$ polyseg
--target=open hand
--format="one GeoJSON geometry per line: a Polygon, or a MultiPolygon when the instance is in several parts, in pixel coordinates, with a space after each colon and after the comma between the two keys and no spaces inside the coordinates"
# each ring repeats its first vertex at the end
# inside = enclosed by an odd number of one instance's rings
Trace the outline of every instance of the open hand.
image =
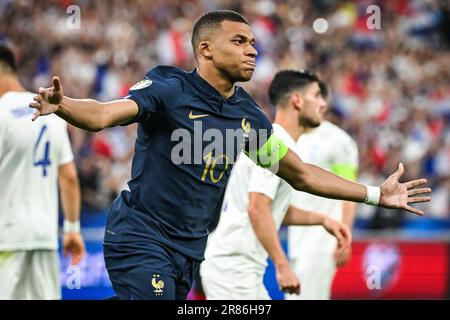
{"type": "Polygon", "coordinates": [[[399,163],[398,170],[389,177],[380,187],[380,198],[379,205],[388,208],[396,208],[403,209],[418,215],[423,215],[424,212],[409,205],[410,203],[427,202],[431,200],[431,197],[427,196],[416,196],[431,193],[431,188],[413,188],[415,187],[423,185],[427,183],[427,179],[421,179],[400,183],[399,180],[404,172],[404,167],[402,163],[399,163]]]}
{"type": "Polygon", "coordinates": [[[36,111],[33,116],[32,121],[36,120],[40,116],[48,115],[57,111],[60,104],[64,96],[62,87],[60,81],[59,77],[55,76],[52,80],[53,84],[53,87],[45,88],[39,88],[38,94],[34,98],[34,102],[29,103],[29,107],[36,109],[36,111]]]}

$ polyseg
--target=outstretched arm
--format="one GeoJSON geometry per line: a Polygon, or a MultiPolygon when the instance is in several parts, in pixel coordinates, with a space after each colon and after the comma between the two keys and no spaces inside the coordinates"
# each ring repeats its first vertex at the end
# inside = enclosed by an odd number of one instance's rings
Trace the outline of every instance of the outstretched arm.
{"type": "Polygon", "coordinates": [[[132,99],[125,99],[108,102],[103,103],[92,99],[75,99],[64,96],[63,89],[58,77],[53,77],[53,86],[49,88],[40,88],[38,94],[34,98],[35,102],[30,103],[30,107],[35,108],[36,111],[33,117],[33,121],[39,117],[53,113],[57,115],[73,125],[82,129],[93,131],[98,131],[110,127],[131,122],[136,116],[139,110],[137,105],[132,99]]]}
{"type": "Polygon", "coordinates": [[[277,175],[287,181],[296,190],[303,191],[320,196],[329,198],[345,200],[356,202],[364,202],[389,208],[400,208],[419,215],[424,215],[422,211],[409,205],[411,203],[424,202],[432,200],[427,196],[416,196],[422,194],[427,194],[431,192],[430,188],[413,188],[427,183],[426,179],[421,179],[400,183],[399,180],[404,171],[403,164],[400,162],[398,170],[394,173],[378,188],[370,187],[344,179],[330,172],[313,165],[305,163],[292,151],[288,150],[285,156],[280,160],[277,175]]]}

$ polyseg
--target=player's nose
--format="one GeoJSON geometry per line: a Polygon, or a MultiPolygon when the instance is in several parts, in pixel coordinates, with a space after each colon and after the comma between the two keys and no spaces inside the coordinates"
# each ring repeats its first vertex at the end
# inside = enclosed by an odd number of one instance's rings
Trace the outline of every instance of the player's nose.
{"type": "Polygon", "coordinates": [[[320,108],[320,109],[325,111],[326,110],[328,106],[327,103],[323,97],[320,97],[320,102],[319,100],[320,108]]]}
{"type": "Polygon", "coordinates": [[[258,56],[258,51],[256,49],[253,45],[248,45],[249,49],[247,50],[246,55],[252,57],[252,58],[256,58],[257,54],[258,56]]]}

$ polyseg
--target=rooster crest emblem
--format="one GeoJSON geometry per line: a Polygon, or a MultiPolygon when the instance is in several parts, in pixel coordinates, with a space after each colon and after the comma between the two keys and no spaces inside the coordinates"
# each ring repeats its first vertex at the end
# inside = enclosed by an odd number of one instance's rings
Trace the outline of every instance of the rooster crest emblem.
{"type": "Polygon", "coordinates": [[[160,275],[158,274],[154,274],[152,278],[152,282],[151,282],[154,289],[154,292],[156,296],[160,296],[163,294],[164,282],[163,280],[159,279],[160,275]]]}
{"type": "Polygon", "coordinates": [[[244,137],[246,137],[247,138],[249,133],[251,129],[251,125],[249,121],[244,117],[242,120],[241,124],[242,128],[244,131],[244,137]]]}

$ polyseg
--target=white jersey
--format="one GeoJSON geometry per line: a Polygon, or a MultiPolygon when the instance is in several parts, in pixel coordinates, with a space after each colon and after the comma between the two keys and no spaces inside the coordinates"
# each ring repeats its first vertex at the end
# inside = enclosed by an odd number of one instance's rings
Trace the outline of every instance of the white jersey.
{"type": "MultiPolygon", "coordinates": [[[[213,267],[207,268],[208,265],[212,265],[219,258],[226,258],[227,266],[223,266],[229,271],[234,269],[240,272],[251,272],[262,276],[266,267],[268,255],[253,230],[247,211],[250,191],[261,193],[272,199],[272,214],[277,228],[280,227],[287,210],[293,190],[289,184],[269,171],[258,166],[242,153],[232,171],[227,187],[224,199],[221,216],[217,228],[209,237],[207,248],[205,252],[206,263],[202,263],[202,271],[211,274],[213,267]]],[[[274,132],[290,149],[295,150],[295,140],[279,125],[273,124],[274,132]]]]}
{"type": "Polygon", "coordinates": [[[57,182],[59,165],[71,162],[73,158],[65,121],[54,115],[39,117],[35,122],[31,121],[33,110],[27,106],[33,100],[34,94],[29,92],[9,92],[0,97],[0,251],[44,249],[57,249],[58,205],[57,182]]]}
{"type": "MultiPolygon", "coordinates": [[[[302,160],[307,163],[313,164],[348,179],[355,180],[358,166],[358,155],[357,146],[354,140],[343,130],[328,121],[324,121],[320,126],[307,133],[301,135],[297,142],[297,150],[302,160]]],[[[331,254],[334,250],[337,244],[335,237],[326,232],[322,226],[288,226],[288,250],[290,259],[300,258],[302,254],[331,254]]],[[[296,207],[325,214],[331,218],[342,222],[342,201],[320,197],[310,194],[304,192],[294,191],[291,204],[296,207]]]]}

